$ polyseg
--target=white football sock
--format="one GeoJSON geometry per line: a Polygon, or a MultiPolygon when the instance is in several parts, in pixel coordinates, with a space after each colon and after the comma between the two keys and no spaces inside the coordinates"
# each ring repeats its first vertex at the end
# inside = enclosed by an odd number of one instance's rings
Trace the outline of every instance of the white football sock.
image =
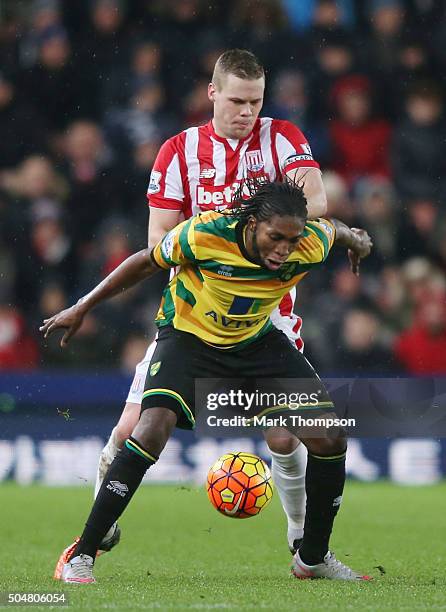
{"type": "Polygon", "coordinates": [[[280,454],[270,451],[272,456],[272,464],[271,469],[273,481],[278,493],[285,513],[288,521],[288,541],[290,548],[292,548],[294,540],[302,538],[305,516],[306,499],[305,488],[305,476],[307,457],[307,452],[305,446],[300,442],[296,449],[292,452],[286,455],[280,454]]]}
{"type": "Polygon", "coordinates": [[[108,469],[120,448],[117,444],[116,433],[116,428],[114,428],[111,433],[108,441],[101,452],[99,459],[98,468],[96,478],[94,493],[94,497],[95,499],[101,486],[106,473],[108,469]]]}

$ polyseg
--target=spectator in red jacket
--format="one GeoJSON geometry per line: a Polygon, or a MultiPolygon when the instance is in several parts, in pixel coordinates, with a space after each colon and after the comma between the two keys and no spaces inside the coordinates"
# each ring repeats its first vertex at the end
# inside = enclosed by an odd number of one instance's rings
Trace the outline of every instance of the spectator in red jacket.
{"type": "Polygon", "coordinates": [[[330,135],[332,143],[332,156],[331,167],[335,170],[351,185],[358,179],[367,176],[389,177],[390,173],[389,158],[390,134],[390,125],[384,119],[376,119],[372,117],[371,83],[367,78],[361,75],[351,75],[339,79],[335,84],[332,90],[332,98],[336,109],[337,117],[330,125],[330,135]]]}
{"type": "Polygon", "coordinates": [[[395,354],[399,361],[410,374],[419,375],[435,375],[446,374],[446,292],[440,291],[426,294],[418,309],[413,325],[398,337],[395,344],[395,354]]]}
{"type": "Polygon", "coordinates": [[[0,304],[0,370],[7,370],[16,369],[25,370],[36,368],[38,365],[39,358],[37,345],[26,329],[25,322],[18,309],[6,304],[0,304]]]}

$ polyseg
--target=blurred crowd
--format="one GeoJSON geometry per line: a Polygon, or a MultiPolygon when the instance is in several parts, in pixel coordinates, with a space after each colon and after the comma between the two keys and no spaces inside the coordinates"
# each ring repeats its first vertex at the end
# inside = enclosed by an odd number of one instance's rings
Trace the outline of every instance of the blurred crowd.
{"type": "Polygon", "coordinates": [[[40,368],[118,368],[130,374],[154,333],[153,319],[166,277],[147,282],[90,313],[72,346],[62,352],[55,337],[43,342],[38,333],[39,321],[75,301],[130,254],[146,245],[148,213],[145,194],[151,168],[162,141],[186,127],[206,122],[213,112],[206,91],[215,61],[222,51],[235,46],[255,52],[267,69],[266,99],[262,115],[293,121],[305,133],[322,168],[331,215],[369,231],[374,241],[374,254],[364,262],[359,279],[350,272],[345,252],[334,252],[325,266],[299,285],[297,311],[302,315],[305,352],[323,374],[446,374],[446,10],[443,3],[432,0],[162,0],[2,0],[0,12],[0,370],[40,368]]]}

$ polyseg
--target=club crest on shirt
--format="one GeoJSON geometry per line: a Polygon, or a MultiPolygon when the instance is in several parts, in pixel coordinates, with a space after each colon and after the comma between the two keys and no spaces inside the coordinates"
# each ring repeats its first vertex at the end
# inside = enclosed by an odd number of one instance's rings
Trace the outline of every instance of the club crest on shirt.
{"type": "Polygon", "coordinates": [[[260,150],[254,150],[250,151],[247,151],[245,155],[246,165],[248,171],[255,172],[259,172],[264,166],[264,162],[260,150]]]}
{"type": "Polygon", "coordinates": [[[299,263],[293,262],[289,262],[291,263],[283,263],[279,270],[279,279],[282,281],[289,281],[297,272],[297,268],[298,270],[299,263]]]}

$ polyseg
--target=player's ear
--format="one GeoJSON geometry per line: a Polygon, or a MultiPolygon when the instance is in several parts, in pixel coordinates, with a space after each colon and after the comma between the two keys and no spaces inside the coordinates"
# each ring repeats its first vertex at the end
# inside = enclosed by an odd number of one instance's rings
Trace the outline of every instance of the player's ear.
{"type": "Polygon", "coordinates": [[[213,102],[215,101],[215,93],[216,89],[214,84],[211,81],[208,86],[208,99],[213,102]]]}
{"type": "Polygon", "coordinates": [[[257,223],[257,221],[255,217],[251,215],[248,219],[248,223],[247,224],[250,231],[255,232],[257,223]]]}

